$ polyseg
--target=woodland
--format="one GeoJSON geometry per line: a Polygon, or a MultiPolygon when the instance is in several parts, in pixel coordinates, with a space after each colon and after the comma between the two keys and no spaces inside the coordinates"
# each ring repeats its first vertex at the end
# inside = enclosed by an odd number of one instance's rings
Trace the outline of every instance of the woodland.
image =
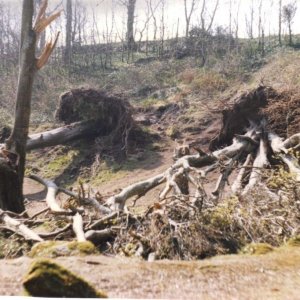
{"type": "Polygon", "coordinates": [[[292,300],[300,277],[295,273],[300,264],[300,113],[299,38],[295,24],[298,2],[283,0],[273,1],[251,0],[247,5],[238,0],[227,0],[228,17],[220,26],[220,11],[225,8],[223,1],[185,0],[176,2],[181,8],[177,20],[170,26],[170,0],[153,0],[75,1],[23,0],[19,11],[8,1],[0,1],[0,104],[0,276],[4,278],[0,286],[0,294],[51,297],[108,297],[150,298],[199,297],[231,299],[237,295],[229,288],[232,284],[240,297],[258,298],[258,292],[271,298],[276,294],[282,299],[288,294],[292,300]],[[250,268],[260,264],[269,270],[264,281],[250,268]],[[250,275],[253,282],[262,281],[250,295],[244,285],[250,275]],[[158,281],[160,272],[171,281],[159,288],[150,284],[158,281]],[[12,282],[10,272],[19,264],[20,281],[12,282]],[[207,279],[215,282],[198,294],[196,281],[204,285],[207,279]],[[281,290],[272,279],[287,278],[281,290]],[[132,278],[138,268],[140,285],[135,287],[132,278]],[[273,24],[268,14],[271,10],[278,20],[273,24]],[[236,277],[232,278],[231,263],[235,266],[236,277]],[[123,274],[127,279],[127,288],[122,286],[123,274]],[[100,280],[97,276],[102,266],[104,271],[100,280]],[[183,277],[174,283],[176,272],[183,277]],[[225,277],[218,284],[217,275],[225,277]]]}

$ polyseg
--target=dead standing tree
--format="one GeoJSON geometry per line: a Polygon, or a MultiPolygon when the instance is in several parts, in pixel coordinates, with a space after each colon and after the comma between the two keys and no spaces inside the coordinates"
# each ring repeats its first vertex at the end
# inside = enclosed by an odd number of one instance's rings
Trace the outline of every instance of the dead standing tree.
{"type": "Polygon", "coordinates": [[[21,37],[20,64],[17,93],[14,128],[11,135],[1,151],[0,162],[0,208],[16,212],[22,212],[24,209],[22,192],[26,155],[26,148],[30,118],[32,89],[35,73],[45,65],[55,46],[58,38],[58,33],[53,43],[52,41],[47,43],[40,57],[36,58],[35,54],[37,42],[40,35],[52,21],[54,21],[60,15],[60,11],[49,16],[46,16],[47,1],[45,0],[40,7],[34,25],[33,20],[34,7],[33,0],[24,0],[23,4],[21,37]]]}
{"type": "Polygon", "coordinates": [[[283,20],[287,25],[289,33],[289,41],[288,43],[290,47],[293,43],[292,38],[292,26],[293,20],[296,14],[297,8],[297,3],[295,2],[293,2],[288,4],[283,7],[283,20]]]}
{"type": "Polygon", "coordinates": [[[193,12],[194,14],[196,4],[196,0],[192,0],[191,3],[190,9],[188,11],[188,5],[187,0],[184,0],[184,8],[185,16],[186,26],[185,33],[185,37],[188,38],[190,26],[191,19],[192,17],[193,12]]]}
{"type": "Polygon", "coordinates": [[[134,26],[135,16],[136,0],[119,0],[119,4],[120,3],[127,8],[127,31],[126,35],[127,49],[127,53],[128,55],[127,58],[128,63],[131,57],[136,47],[134,36],[134,26]]]}
{"type": "Polygon", "coordinates": [[[282,0],[279,0],[279,21],[278,19],[279,23],[277,24],[279,24],[278,29],[278,37],[279,45],[282,46],[282,0]]]}
{"type": "Polygon", "coordinates": [[[66,7],[66,36],[64,54],[64,64],[67,66],[69,66],[71,62],[72,46],[72,20],[73,16],[72,7],[72,0],[67,0],[66,7]]]}

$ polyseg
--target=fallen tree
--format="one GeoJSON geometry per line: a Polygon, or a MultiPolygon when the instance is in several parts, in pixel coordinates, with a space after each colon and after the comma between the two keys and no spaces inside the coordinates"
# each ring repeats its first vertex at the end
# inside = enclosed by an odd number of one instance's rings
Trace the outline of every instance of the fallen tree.
{"type": "Polygon", "coordinates": [[[35,134],[29,135],[27,142],[26,149],[28,151],[46,147],[53,146],[66,143],[76,139],[79,139],[83,137],[94,137],[98,135],[101,131],[101,127],[99,126],[99,122],[95,121],[80,121],[82,122],[77,122],[61,127],[51,130],[35,134]]]}
{"type": "MultiPolygon", "coordinates": [[[[50,182],[37,177],[31,177],[48,187],[46,202],[55,219],[58,212],[66,221],[66,227],[38,236],[42,238],[48,236],[54,239],[71,239],[75,236],[79,242],[89,240],[112,254],[119,254],[141,256],[146,259],[161,258],[192,259],[205,257],[221,253],[230,253],[235,252],[248,242],[266,242],[276,246],[288,238],[298,233],[300,226],[298,208],[300,196],[299,133],[285,138],[280,137],[266,121],[266,116],[261,116],[260,112],[261,119],[243,121],[247,126],[242,132],[240,128],[232,136],[232,142],[227,146],[228,142],[211,152],[206,153],[199,148],[195,154],[191,154],[192,149],[185,145],[185,151],[176,150],[175,162],[163,172],[148,179],[129,185],[116,194],[105,200],[98,200],[84,191],[84,187],[80,186],[78,194],[61,188],[50,182]],[[134,203],[145,194],[157,186],[161,186],[161,191],[148,208],[138,214],[128,205],[131,199],[134,203]],[[58,190],[78,200],[76,207],[64,209],[55,200],[58,190]],[[205,186],[207,182],[211,183],[218,172],[220,176],[215,180],[213,189],[209,192],[205,186]],[[95,209],[96,214],[90,212],[95,209]],[[71,220],[69,214],[74,216],[71,220]]],[[[37,224],[41,215],[45,215],[44,211],[30,219],[22,218],[26,224],[37,224]]],[[[228,109],[227,118],[231,112],[236,113],[235,103],[232,109],[228,109]]],[[[222,132],[226,131],[223,127],[222,132]]]]}

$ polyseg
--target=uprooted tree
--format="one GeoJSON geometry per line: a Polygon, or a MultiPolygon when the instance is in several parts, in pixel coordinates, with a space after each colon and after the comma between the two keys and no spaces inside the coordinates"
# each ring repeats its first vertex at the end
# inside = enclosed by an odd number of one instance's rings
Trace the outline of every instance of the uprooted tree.
{"type": "MultiPolygon", "coordinates": [[[[58,187],[54,182],[32,175],[31,179],[35,180],[47,187],[46,203],[49,207],[27,219],[22,215],[10,214],[1,210],[0,218],[8,231],[16,233],[33,242],[39,242],[46,239],[72,239],[72,234],[80,242],[89,240],[111,254],[121,253],[140,256],[148,259],[159,258],[170,258],[187,259],[200,258],[220,253],[234,252],[248,242],[267,242],[277,246],[286,238],[299,234],[300,169],[299,165],[300,151],[300,113],[292,107],[299,107],[300,97],[285,93],[280,94],[271,88],[260,86],[259,88],[235,98],[227,103],[228,107],[222,109],[223,124],[219,134],[211,143],[211,152],[207,153],[196,147],[197,154],[191,154],[192,149],[186,144],[179,145],[174,154],[174,163],[166,171],[151,178],[131,184],[106,200],[99,194],[94,194],[81,184],[78,193],[58,187]],[[47,210],[49,220],[55,220],[55,215],[65,216],[65,226],[49,233],[39,233],[29,227],[44,221],[46,216],[40,221],[39,216],[44,214],[47,210]],[[157,186],[161,186],[161,191],[150,207],[138,214],[129,206],[129,201],[133,200],[133,205],[148,192],[157,186]],[[57,193],[64,193],[70,197],[62,208],[56,199],[57,193]],[[214,184],[213,188],[207,189],[206,184],[214,184]],[[213,179],[219,174],[218,180],[213,179]]],[[[72,117],[66,105],[63,115],[72,117]]],[[[76,113],[68,122],[77,121],[76,113]]]]}

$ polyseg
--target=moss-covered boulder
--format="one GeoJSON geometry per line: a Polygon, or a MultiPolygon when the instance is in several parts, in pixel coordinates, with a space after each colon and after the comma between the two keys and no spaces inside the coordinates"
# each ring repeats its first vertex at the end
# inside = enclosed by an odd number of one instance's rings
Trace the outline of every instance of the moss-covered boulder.
{"type": "Polygon", "coordinates": [[[47,259],[43,259],[37,261],[32,264],[28,272],[25,276],[23,282],[23,286],[27,295],[37,297],[57,297],[80,298],[107,298],[107,295],[103,291],[98,291],[83,279],[65,268],[47,259]]]}
{"type": "Polygon", "coordinates": [[[44,242],[41,242],[34,245],[31,250],[28,254],[29,257],[46,257],[53,258],[61,256],[89,255],[97,253],[97,249],[92,243],[88,241],[84,242],[70,241],[72,242],[58,241],[48,241],[44,242]]]}
{"type": "Polygon", "coordinates": [[[240,251],[244,254],[259,255],[266,254],[274,250],[274,248],[270,245],[266,243],[252,243],[247,245],[240,251]]]}

